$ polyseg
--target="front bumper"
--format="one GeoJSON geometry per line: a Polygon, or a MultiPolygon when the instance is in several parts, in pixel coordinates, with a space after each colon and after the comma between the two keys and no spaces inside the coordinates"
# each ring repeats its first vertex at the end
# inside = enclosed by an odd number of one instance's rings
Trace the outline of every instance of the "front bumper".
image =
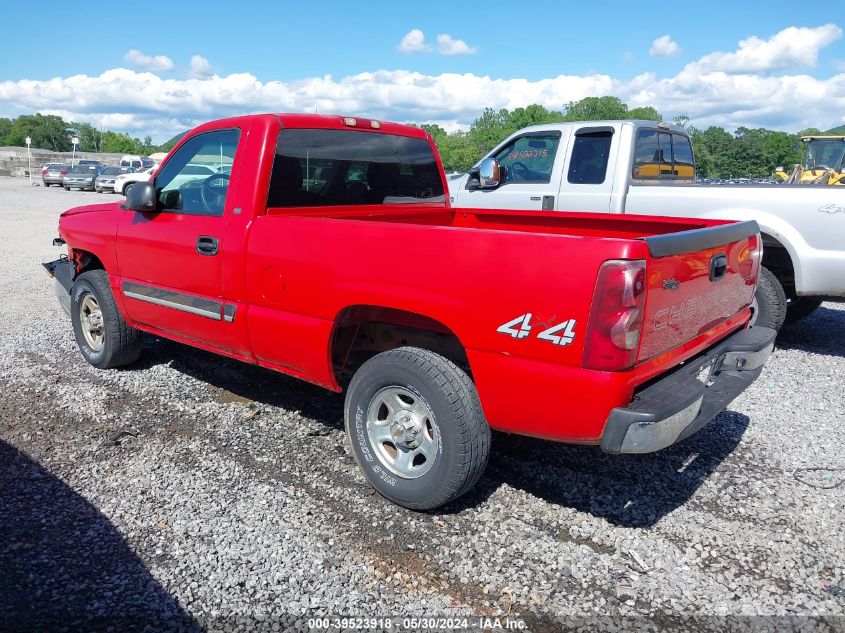
{"type": "Polygon", "coordinates": [[[73,263],[65,257],[60,259],[41,264],[54,280],[54,290],[61,305],[67,314],[70,314],[70,293],[73,285],[75,274],[75,269],[73,263]]]}
{"type": "Polygon", "coordinates": [[[609,415],[601,443],[602,449],[609,453],[647,453],[662,449],[695,433],[716,416],[758,377],[773,348],[776,331],[767,328],[755,327],[738,332],[637,393],[629,406],[614,408],[609,415]]]}

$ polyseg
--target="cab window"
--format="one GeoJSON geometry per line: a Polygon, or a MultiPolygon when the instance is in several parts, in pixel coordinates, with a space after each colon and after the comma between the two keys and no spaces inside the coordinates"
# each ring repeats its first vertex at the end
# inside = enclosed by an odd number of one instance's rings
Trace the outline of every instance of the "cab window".
{"type": "Polygon", "coordinates": [[[602,184],[606,179],[613,130],[596,130],[598,131],[577,132],[575,138],[568,174],[568,182],[574,184],[602,184]]]}
{"type": "Polygon", "coordinates": [[[657,180],[668,180],[692,182],[695,177],[693,153],[689,138],[683,135],[649,129],[640,129],[637,138],[632,176],[634,180],[644,181],[657,180]]]}
{"type": "Polygon", "coordinates": [[[505,170],[504,183],[549,183],[560,138],[560,134],[545,133],[521,136],[513,140],[502,148],[493,156],[505,170]]]}
{"type": "Polygon", "coordinates": [[[223,215],[231,171],[240,134],[239,130],[226,129],[199,134],[186,141],[161,168],[155,180],[156,195],[162,212],[218,216],[223,215]]]}

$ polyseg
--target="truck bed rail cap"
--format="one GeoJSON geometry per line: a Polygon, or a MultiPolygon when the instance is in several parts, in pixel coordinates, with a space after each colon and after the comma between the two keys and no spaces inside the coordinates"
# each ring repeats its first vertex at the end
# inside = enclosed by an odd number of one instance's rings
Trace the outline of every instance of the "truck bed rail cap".
{"type": "Polygon", "coordinates": [[[663,257],[682,254],[716,247],[732,243],[759,233],[760,229],[756,221],[751,220],[717,226],[641,238],[647,243],[651,257],[663,257]]]}

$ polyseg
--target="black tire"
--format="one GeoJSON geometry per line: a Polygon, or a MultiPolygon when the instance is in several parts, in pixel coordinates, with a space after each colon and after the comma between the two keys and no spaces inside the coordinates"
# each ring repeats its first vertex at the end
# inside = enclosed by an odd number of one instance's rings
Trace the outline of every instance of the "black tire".
{"type": "Polygon", "coordinates": [[[115,368],[133,363],[140,355],[140,332],[126,324],[116,305],[110,286],[107,273],[102,270],[92,270],[82,273],[77,277],[71,290],[71,318],[76,341],[83,357],[92,365],[101,369],[115,368]],[[82,304],[89,295],[93,296],[102,316],[102,343],[98,349],[89,344],[83,331],[82,316],[82,304]]]}
{"type": "Polygon", "coordinates": [[[823,303],[822,299],[811,297],[795,297],[788,302],[786,314],[785,323],[792,323],[808,316],[818,308],[823,303]]]}
{"type": "Polygon", "coordinates": [[[132,187],[134,183],[130,183],[126,185],[125,185],[122,192],[122,195],[126,196],[132,187]]]}
{"type": "Polygon", "coordinates": [[[70,189],[69,187],[65,186],[63,187],[65,191],[69,191],[70,189]]]}
{"type": "Polygon", "coordinates": [[[345,402],[345,425],[356,461],[373,487],[388,500],[411,510],[426,510],[439,507],[459,497],[474,486],[485,469],[488,461],[491,435],[474,385],[466,373],[448,359],[428,350],[412,347],[402,347],[373,356],[361,366],[351,380],[345,402]],[[389,470],[369,436],[367,412],[379,392],[394,386],[416,395],[434,416],[430,420],[436,455],[429,470],[417,478],[405,478],[389,470]]]}
{"type": "Polygon", "coordinates": [[[752,319],[752,325],[770,328],[776,331],[780,330],[786,317],[787,309],[787,300],[783,287],[773,273],[765,267],[761,267],[755,294],[756,307],[752,319]]]}

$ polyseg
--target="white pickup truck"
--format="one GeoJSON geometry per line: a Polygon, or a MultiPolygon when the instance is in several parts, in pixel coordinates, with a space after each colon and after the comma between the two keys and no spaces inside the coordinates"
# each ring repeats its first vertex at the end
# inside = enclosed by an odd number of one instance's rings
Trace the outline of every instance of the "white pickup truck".
{"type": "Polygon", "coordinates": [[[722,186],[696,184],[694,157],[689,137],[681,127],[649,121],[592,121],[531,126],[514,133],[497,146],[468,173],[448,181],[453,207],[577,211],[680,216],[757,221],[764,236],[763,266],[755,299],[755,323],[778,330],[785,320],[797,320],[816,309],[824,297],[845,296],[845,189],[825,186],[753,185],[722,186]]]}

